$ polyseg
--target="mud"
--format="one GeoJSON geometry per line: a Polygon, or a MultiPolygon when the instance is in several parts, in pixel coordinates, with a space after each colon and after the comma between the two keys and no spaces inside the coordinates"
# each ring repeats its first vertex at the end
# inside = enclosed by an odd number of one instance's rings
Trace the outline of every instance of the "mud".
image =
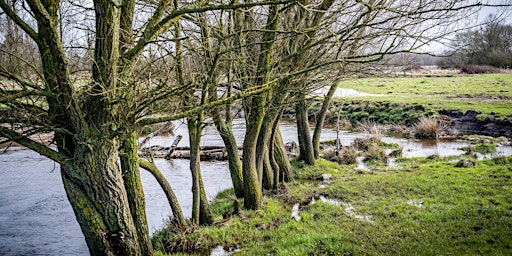
{"type": "Polygon", "coordinates": [[[499,119],[492,116],[489,116],[482,120],[478,119],[477,117],[481,112],[473,110],[469,110],[464,113],[464,112],[456,110],[442,110],[438,113],[447,117],[448,117],[449,125],[448,129],[451,134],[456,135],[468,135],[472,134],[485,135],[495,137],[503,136],[505,137],[512,138],[512,118],[499,119]]]}

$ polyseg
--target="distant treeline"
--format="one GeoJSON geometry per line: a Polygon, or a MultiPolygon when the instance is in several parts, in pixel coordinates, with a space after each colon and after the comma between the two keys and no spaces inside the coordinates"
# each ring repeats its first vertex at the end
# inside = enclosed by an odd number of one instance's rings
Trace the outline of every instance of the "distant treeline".
{"type": "Polygon", "coordinates": [[[462,68],[471,64],[476,65],[485,65],[500,68],[512,68],[512,25],[497,20],[491,15],[484,26],[478,29],[470,30],[457,34],[455,38],[456,49],[445,53],[450,56],[439,60],[438,65],[443,68],[462,68]]]}

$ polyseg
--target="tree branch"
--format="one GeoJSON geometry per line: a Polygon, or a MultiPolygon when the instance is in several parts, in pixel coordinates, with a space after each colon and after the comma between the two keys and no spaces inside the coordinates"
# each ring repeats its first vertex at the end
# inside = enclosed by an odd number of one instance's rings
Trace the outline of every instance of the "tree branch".
{"type": "Polygon", "coordinates": [[[0,0],[0,8],[4,11],[6,15],[10,18],[37,43],[39,44],[40,41],[38,37],[38,33],[33,29],[15,13],[5,1],[6,0],[0,0]]]}
{"type": "Polygon", "coordinates": [[[290,3],[296,0],[280,0],[276,1],[270,0],[271,1],[253,2],[238,4],[207,5],[196,7],[190,7],[176,10],[172,12],[168,15],[164,17],[161,21],[150,27],[147,27],[143,34],[142,38],[136,43],[134,47],[123,54],[122,58],[128,59],[132,59],[140,53],[144,48],[148,44],[158,36],[164,31],[166,30],[183,15],[192,13],[196,13],[209,11],[224,10],[247,8],[258,6],[267,5],[274,5],[290,3]]]}
{"type": "Polygon", "coordinates": [[[178,114],[171,115],[158,117],[146,118],[140,120],[137,122],[141,125],[145,125],[164,122],[181,119],[182,118],[187,117],[200,112],[207,109],[222,105],[229,104],[239,99],[260,93],[268,90],[272,87],[270,85],[276,81],[274,80],[264,85],[252,88],[241,92],[229,97],[225,98],[221,100],[210,102],[206,104],[195,107],[187,111],[182,112],[178,114]]]}
{"type": "Polygon", "coordinates": [[[62,165],[70,166],[70,162],[68,158],[59,152],[55,151],[41,143],[32,140],[22,135],[21,134],[10,129],[2,126],[0,126],[0,137],[4,137],[32,150],[57,162],[62,165]]]}

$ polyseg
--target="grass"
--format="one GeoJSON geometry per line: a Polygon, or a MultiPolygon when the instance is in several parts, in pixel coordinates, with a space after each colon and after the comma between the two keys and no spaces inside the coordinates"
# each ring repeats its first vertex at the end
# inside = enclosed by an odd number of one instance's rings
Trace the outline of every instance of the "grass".
{"type": "MultiPolygon", "coordinates": [[[[352,165],[343,165],[321,160],[314,166],[306,166],[299,162],[292,163],[298,178],[296,182],[287,185],[289,189],[285,194],[265,198],[263,209],[256,211],[243,211],[243,217],[233,217],[218,226],[206,227],[197,230],[209,241],[215,241],[212,246],[220,245],[238,248],[238,255],[508,255],[512,249],[512,188],[511,184],[512,170],[512,157],[479,161],[475,168],[456,168],[451,159],[431,158],[401,159],[399,169],[384,171],[357,172],[352,165]],[[312,181],[324,173],[331,173],[335,179],[327,186],[320,186],[320,181],[312,181]],[[310,203],[311,198],[320,196],[340,200],[341,205],[322,202],[310,203]],[[293,202],[301,203],[300,221],[290,219],[293,202]],[[371,222],[358,219],[357,215],[370,216],[371,222]],[[349,205],[354,207],[348,212],[349,205]]],[[[213,202],[216,214],[230,208],[234,199],[231,191],[219,195],[213,202]]]]}
{"type": "Polygon", "coordinates": [[[482,154],[491,154],[495,152],[496,152],[496,146],[493,144],[476,144],[478,145],[473,145],[462,148],[462,150],[466,151],[468,153],[474,153],[474,152],[482,154]]]}
{"type": "Polygon", "coordinates": [[[444,109],[465,111],[471,109],[480,111],[485,115],[496,115],[499,117],[504,117],[512,115],[512,74],[482,74],[480,75],[464,75],[449,77],[425,77],[391,78],[387,77],[381,78],[373,78],[350,80],[344,81],[339,84],[339,87],[354,89],[366,93],[379,94],[382,96],[376,97],[362,97],[356,99],[365,100],[372,99],[378,101],[384,101],[396,103],[420,104],[431,109],[436,110],[444,109]]]}

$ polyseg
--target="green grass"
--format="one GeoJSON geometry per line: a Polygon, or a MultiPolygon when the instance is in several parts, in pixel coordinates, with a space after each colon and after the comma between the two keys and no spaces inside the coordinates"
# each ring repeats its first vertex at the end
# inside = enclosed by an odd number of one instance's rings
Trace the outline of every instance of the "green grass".
{"type": "MultiPolygon", "coordinates": [[[[244,218],[233,217],[217,227],[204,227],[197,231],[209,241],[214,241],[212,245],[234,246],[238,248],[238,255],[508,255],[512,250],[512,167],[512,157],[503,157],[495,159],[480,161],[475,168],[455,168],[455,163],[442,158],[431,158],[401,159],[399,170],[358,172],[353,166],[340,165],[321,160],[314,166],[304,166],[300,161],[292,163],[298,178],[296,182],[288,184],[289,194],[265,198],[263,209],[256,211],[244,211],[244,218]],[[313,204],[307,204],[316,194],[344,202],[341,206],[318,201],[313,204]],[[300,221],[291,220],[291,210],[293,203],[289,201],[301,203],[300,221]],[[331,173],[335,179],[324,187],[320,187],[320,181],[314,180],[324,173],[331,173]],[[355,214],[370,217],[372,223],[355,218],[355,214]],[[349,204],[354,207],[353,212],[345,211],[349,204]]],[[[230,208],[234,199],[231,191],[219,195],[213,203],[216,215],[230,208]]]]}
{"type": "Polygon", "coordinates": [[[493,144],[478,144],[476,145],[468,146],[461,149],[469,153],[478,152],[476,153],[485,154],[491,154],[495,152],[496,152],[496,146],[493,144]]]}
{"type": "Polygon", "coordinates": [[[383,95],[379,97],[374,97],[354,98],[356,99],[367,100],[370,98],[379,101],[387,101],[395,103],[418,103],[435,110],[444,109],[465,111],[471,109],[481,111],[484,115],[488,115],[492,113],[500,117],[504,117],[512,115],[512,74],[484,74],[480,75],[470,75],[447,77],[435,77],[391,78],[387,77],[381,78],[373,78],[349,80],[341,82],[338,87],[354,89],[363,92],[383,95]]]}

